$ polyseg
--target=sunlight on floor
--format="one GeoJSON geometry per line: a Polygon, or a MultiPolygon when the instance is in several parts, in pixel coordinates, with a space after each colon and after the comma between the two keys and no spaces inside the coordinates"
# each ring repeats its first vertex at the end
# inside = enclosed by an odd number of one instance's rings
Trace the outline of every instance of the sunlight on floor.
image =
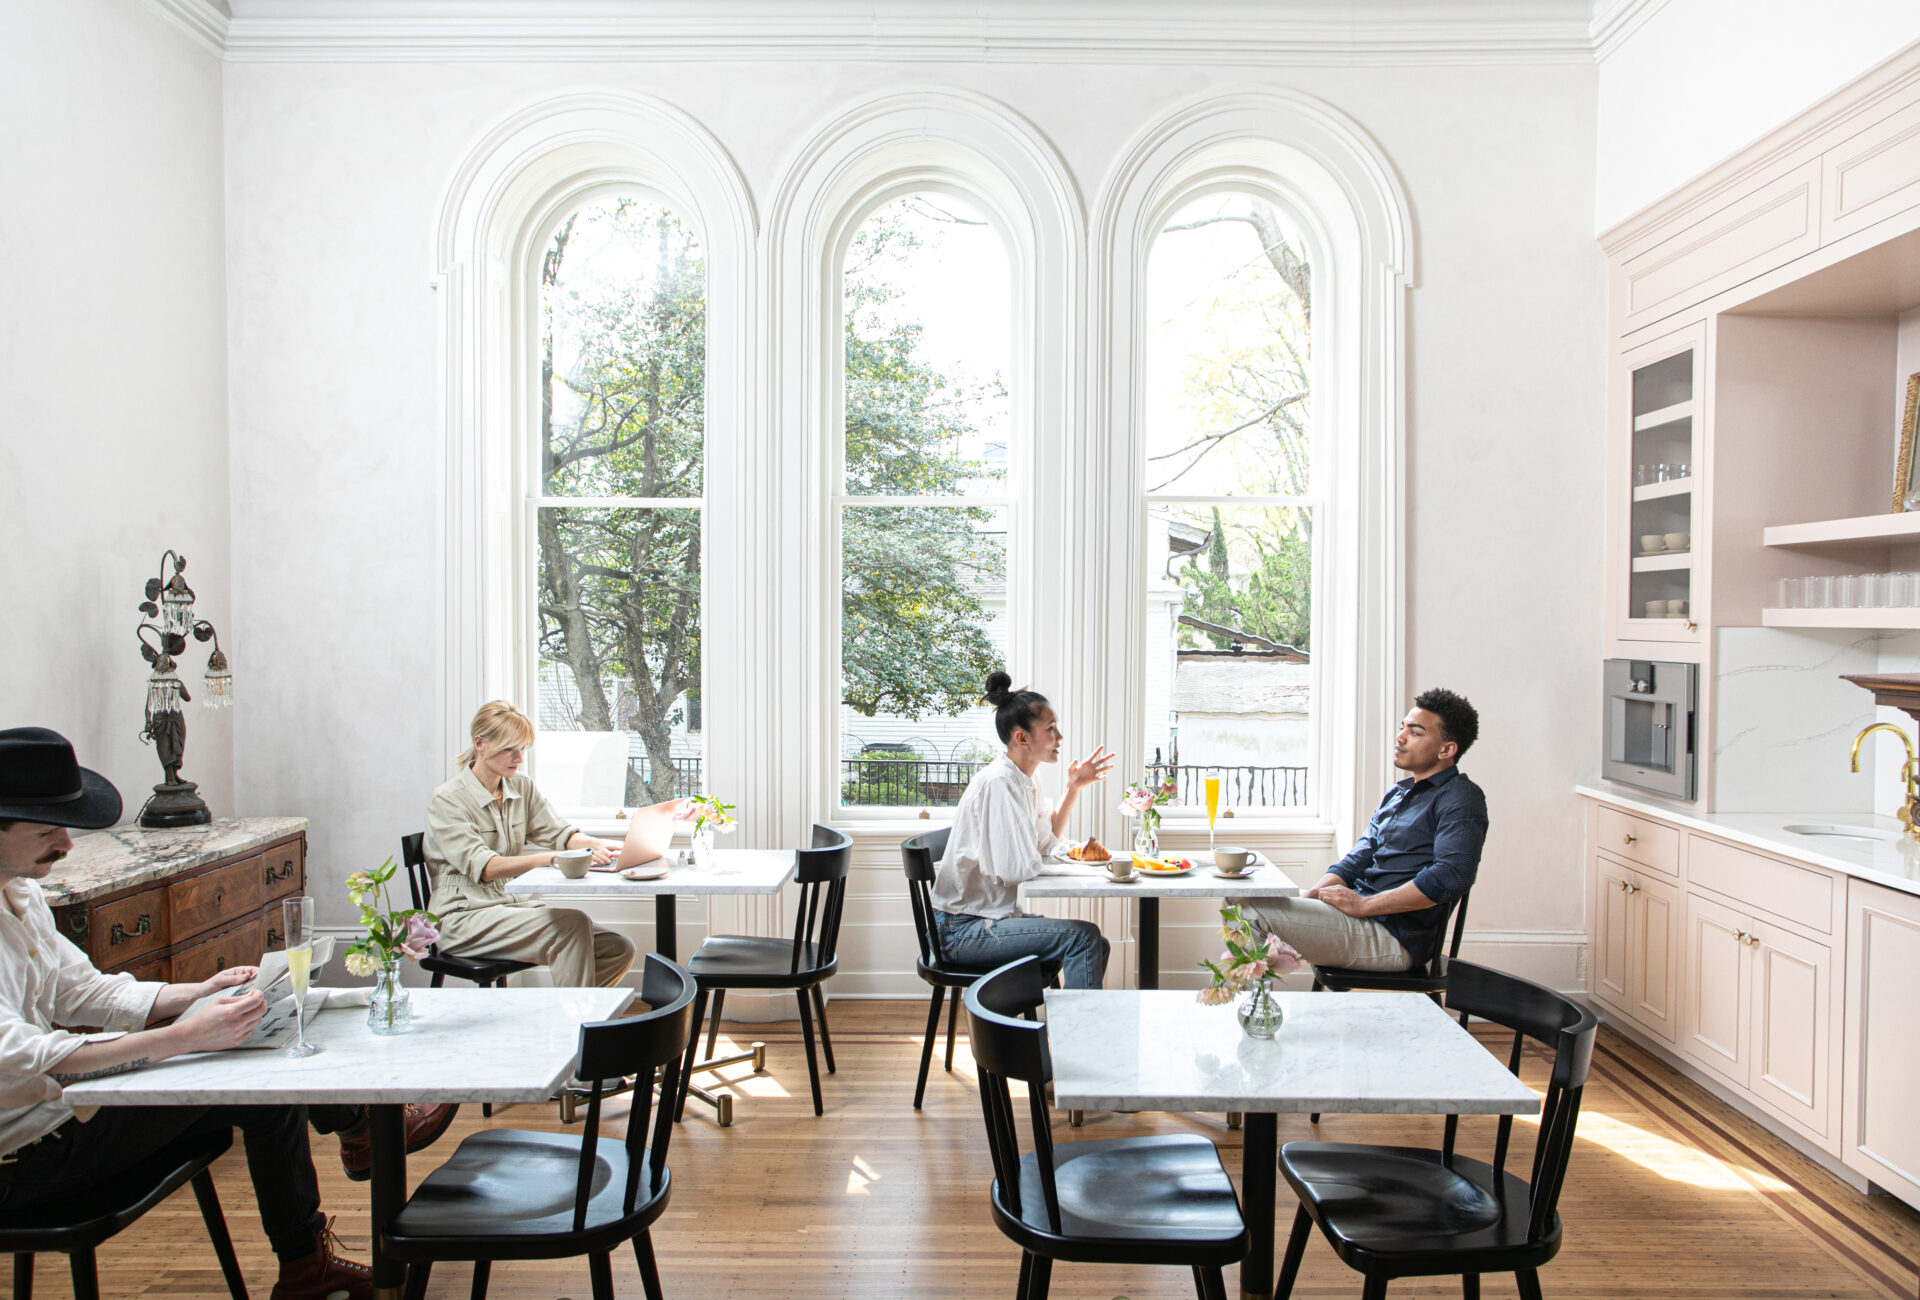
{"type": "Polygon", "coordinates": [[[855,1155],[852,1159],[852,1168],[849,1172],[846,1188],[846,1195],[870,1195],[868,1189],[870,1184],[879,1181],[881,1177],[862,1157],[855,1155]]]}
{"type": "MultiPolygon", "coordinates": [[[[1738,1169],[1706,1153],[1591,1109],[1583,1109],[1578,1116],[1577,1137],[1602,1147],[1667,1180],[1707,1190],[1791,1192],[1792,1188],[1775,1178],[1743,1167],[1738,1169]]],[[[1518,1117],[1521,1123],[1538,1124],[1538,1116],[1518,1117]]]]}

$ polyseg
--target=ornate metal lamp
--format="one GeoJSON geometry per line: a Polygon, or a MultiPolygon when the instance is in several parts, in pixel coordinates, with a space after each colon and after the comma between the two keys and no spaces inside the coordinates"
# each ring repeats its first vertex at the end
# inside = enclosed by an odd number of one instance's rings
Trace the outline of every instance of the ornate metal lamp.
{"type": "Polygon", "coordinates": [[[150,666],[142,739],[155,744],[165,779],[156,785],[138,817],[138,824],[153,829],[207,824],[212,820],[210,810],[197,793],[197,784],[180,778],[179,770],[184,758],[185,720],[181,706],[192,699],[178,673],[177,657],[186,651],[188,637],[214,645],[206,668],[204,708],[224,708],[232,703],[232,674],[211,622],[194,619],[194,593],[183,577],[186,558],[170,549],[162,556],[159,577],[148,580],[139,610],[149,620],[136,628],[142,655],[150,666]]]}

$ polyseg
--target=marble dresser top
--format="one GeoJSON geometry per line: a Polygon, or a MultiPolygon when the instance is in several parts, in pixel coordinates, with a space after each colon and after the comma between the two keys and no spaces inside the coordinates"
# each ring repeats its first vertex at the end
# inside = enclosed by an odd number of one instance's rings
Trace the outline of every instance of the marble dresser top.
{"type": "Polygon", "coordinates": [[[549,1098],[575,1067],[580,1025],[616,1016],[635,996],[629,988],[568,989],[562,988],[412,989],[413,1019],[409,1032],[386,1038],[370,1032],[364,1007],[329,1007],[315,1016],[305,1035],[325,1050],[300,1060],[272,1050],[241,1050],[180,1056],[131,1072],[67,1086],[63,1098],[74,1106],[138,1105],[385,1104],[408,1102],[538,1102],[549,1098]]]}
{"type": "Polygon", "coordinates": [[[1057,1107],[1071,1109],[1409,1114],[1532,1114],[1540,1099],[1442,1009],[1424,996],[1393,993],[1276,993],[1286,1018],[1275,1040],[1253,1040],[1240,1029],[1235,1005],[1212,1007],[1199,1004],[1190,990],[1048,990],[1045,1001],[1057,1107]]]}
{"type": "Polygon", "coordinates": [[[1693,806],[1608,787],[1578,785],[1577,794],[1632,812],[1679,825],[1725,840],[1911,894],[1920,895],[1920,843],[1907,838],[1895,818],[1874,814],[1820,812],[1702,813],[1693,806]],[[1857,827],[1891,838],[1851,839],[1831,834],[1805,835],[1788,830],[1789,825],[1842,829],[1857,827]]]}
{"type": "Polygon", "coordinates": [[[306,818],[274,818],[222,818],[203,826],[172,829],[148,829],[130,825],[74,837],[74,849],[42,883],[49,906],[63,907],[134,886],[170,877],[227,857],[232,857],[305,832],[309,824],[306,818]]]}
{"type": "Polygon", "coordinates": [[[715,850],[713,867],[673,866],[665,877],[648,881],[629,881],[615,872],[590,872],[582,879],[570,879],[553,867],[534,868],[506,883],[507,892],[563,899],[642,898],[664,895],[749,895],[778,893],[796,874],[796,857],[792,850],[715,850]]]}

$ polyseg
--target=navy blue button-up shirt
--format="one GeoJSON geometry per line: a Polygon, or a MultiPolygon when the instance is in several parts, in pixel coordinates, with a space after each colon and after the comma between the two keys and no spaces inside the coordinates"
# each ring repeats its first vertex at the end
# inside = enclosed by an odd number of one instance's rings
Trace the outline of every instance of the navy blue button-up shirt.
{"type": "Polygon", "coordinates": [[[1403,779],[1388,791],[1373,815],[1366,830],[1347,855],[1328,869],[1363,896],[1385,893],[1411,881],[1436,907],[1375,917],[1403,946],[1417,968],[1430,960],[1437,949],[1445,919],[1444,905],[1463,896],[1473,886],[1488,825],[1487,805],[1483,791],[1455,767],[1449,767],[1427,779],[1403,779]]]}

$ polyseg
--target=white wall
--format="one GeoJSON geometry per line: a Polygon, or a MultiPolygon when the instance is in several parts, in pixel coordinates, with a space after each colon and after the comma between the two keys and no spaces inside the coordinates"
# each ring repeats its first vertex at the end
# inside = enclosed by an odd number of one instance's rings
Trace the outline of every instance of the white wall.
{"type": "MultiPolygon", "coordinates": [[[[657,95],[694,115],[731,152],[764,215],[789,160],[816,128],[855,98],[888,87],[952,86],[991,94],[1031,120],[1060,151],[1088,203],[1134,136],[1177,101],[1236,81],[1288,86],[1327,99],[1377,137],[1411,194],[1419,253],[1408,340],[1411,682],[1454,686],[1481,705],[1486,737],[1465,766],[1489,789],[1495,825],[1474,929],[1551,933],[1555,981],[1578,980],[1581,822],[1570,786],[1592,773],[1602,593],[1599,549],[1604,300],[1601,258],[1591,238],[1593,73],[1561,66],[1264,70],[1231,68],[989,64],[525,65],[235,63],[228,68],[227,143],[235,537],[272,536],[274,546],[240,546],[234,565],[257,710],[240,718],[241,805],[311,816],[315,893],[329,900],[332,880],[392,853],[444,773],[438,616],[443,582],[438,519],[443,483],[441,305],[430,283],[432,233],[453,168],[491,125],[535,98],[600,86],[657,95]]],[[[897,866],[871,878],[897,889],[897,866]]]]}
{"type": "Polygon", "coordinates": [[[1599,64],[1595,229],[1606,230],[1787,121],[1920,37],[1920,5],[1911,0],[1668,0],[1599,64]]]}
{"type": "MultiPolygon", "coordinates": [[[[189,557],[187,575],[234,661],[241,718],[258,705],[246,644],[231,633],[222,200],[221,63],[179,31],[131,0],[20,0],[0,6],[0,396],[0,604],[6,611],[0,687],[0,726],[48,725],[73,739],[83,764],[104,772],[121,790],[130,819],[161,772],[151,747],[139,743],[146,670],[133,637],[142,585],[169,546],[189,557]]],[[[208,713],[195,706],[189,712],[185,777],[197,781],[217,816],[233,813],[232,713],[208,713]]],[[[207,649],[195,643],[182,663],[195,696],[207,649]]]]}

